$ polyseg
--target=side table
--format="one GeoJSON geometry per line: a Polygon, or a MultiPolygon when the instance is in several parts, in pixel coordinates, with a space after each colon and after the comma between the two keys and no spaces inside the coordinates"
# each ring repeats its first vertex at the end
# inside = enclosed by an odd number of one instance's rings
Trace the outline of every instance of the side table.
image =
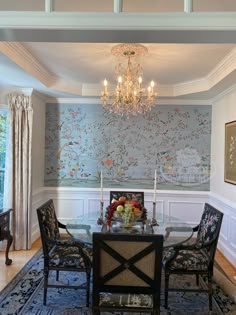
{"type": "Polygon", "coordinates": [[[7,265],[11,265],[12,261],[8,256],[10,247],[12,243],[13,239],[13,237],[10,232],[10,212],[14,209],[0,209],[0,241],[5,240],[7,240],[7,245],[5,253],[6,261],[5,259],[5,264],[7,265]]]}

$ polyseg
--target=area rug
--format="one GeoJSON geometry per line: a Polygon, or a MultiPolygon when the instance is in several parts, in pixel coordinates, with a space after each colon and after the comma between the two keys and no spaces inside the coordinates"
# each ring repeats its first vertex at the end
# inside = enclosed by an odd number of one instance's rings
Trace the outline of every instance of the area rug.
{"type": "MultiPolygon", "coordinates": [[[[66,289],[62,288],[58,289],[54,288],[48,288],[47,305],[43,306],[43,274],[42,270],[43,264],[42,252],[40,250],[25,266],[0,294],[0,314],[5,315],[92,315],[91,309],[85,307],[86,296],[84,290],[66,289]]],[[[209,314],[208,309],[208,296],[204,293],[179,293],[169,292],[169,307],[166,311],[162,305],[161,310],[161,315],[205,315],[209,314]]],[[[236,315],[236,305],[228,295],[224,293],[222,289],[214,282],[214,299],[212,315],[220,315],[224,314],[231,315],[236,315]]],[[[83,281],[82,276],[75,273],[60,273],[60,282],[73,284],[77,281],[83,281]]],[[[190,287],[195,283],[195,278],[187,277],[171,277],[172,285],[183,287],[183,283],[190,287]]],[[[55,274],[52,274],[50,281],[55,281],[55,274]]],[[[162,292],[161,297],[161,304],[164,304],[162,292]]]]}

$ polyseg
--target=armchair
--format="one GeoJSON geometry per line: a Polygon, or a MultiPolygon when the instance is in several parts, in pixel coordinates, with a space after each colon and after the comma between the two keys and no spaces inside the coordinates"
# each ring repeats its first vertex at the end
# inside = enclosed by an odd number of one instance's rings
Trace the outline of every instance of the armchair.
{"type": "Polygon", "coordinates": [[[142,312],[150,312],[154,315],[160,314],[160,298],[161,272],[163,241],[163,235],[144,235],[101,233],[93,233],[93,298],[92,307],[94,315],[104,311],[113,312],[113,311],[142,312]]]}
{"type": "Polygon", "coordinates": [[[208,292],[209,302],[209,309],[212,310],[212,282],[214,259],[223,216],[223,213],[206,203],[204,209],[201,220],[199,225],[192,229],[193,231],[198,233],[196,239],[189,243],[172,248],[165,253],[165,257],[163,260],[163,266],[165,274],[165,308],[168,308],[168,291],[197,291],[208,292]],[[169,278],[171,274],[196,274],[197,285],[199,285],[199,276],[206,276],[207,280],[207,288],[191,288],[189,289],[169,288],[169,278]]]}
{"type": "Polygon", "coordinates": [[[59,228],[66,229],[66,226],[58,221],[56,215],[53,203],[51,199],[37,209],[37,213],[41,237],[44,259],[44,291],[43,302],[46,306],[47,290],[50,287],[58,287],[73,288],[86,289],[87,295],[87,306],[89,303],[89,291],[90,283],[91,265],[91,261],[84,248],[84,244],[79,241],[72,238],[62,238],[60,234],[59,228]],[[86,274],[86,286],[79,285],[54,284],[50,284],[48,280],[49,274],[52,270],[56,271],[56,280],[59,281],[59,271],[72,271],[81,272],[86,274]]]}

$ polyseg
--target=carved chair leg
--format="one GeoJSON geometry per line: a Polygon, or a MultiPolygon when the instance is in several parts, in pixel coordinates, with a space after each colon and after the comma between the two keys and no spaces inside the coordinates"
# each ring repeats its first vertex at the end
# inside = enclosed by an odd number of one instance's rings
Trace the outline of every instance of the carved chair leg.
{"type": "Polygon", "coordinates": [[[57,270],[56,273],[56,281],[59,281],[59,270],[57,270]]]}
{"type": "Polygon", "coordinates": [[[168,306],[168,294],[169,284],[169,280],[170,274],[166,272],[165,275],[165,302],[164,306],[167,310],[168,306]]]}
{"type": "Polygon", "coordinates": [[[48,280],[49,271],[48,270],[44,270],[44,289],[43,300],[43,304],[46,305],[47,296],[48,280]]]}
{"type": "Polygon", "coordinates": [[[91,272],[90,270],[86,272],[87,283],[86,290],[86,304],[87,308],[89,306],[90,290],[90,282],[91,276],[91,272]]]}
{"type": "Polygon", "coordinates": [[[208,286],[209,294],[208,292],[209,296],[209,310],[212,311],[212,296],[213,292],[212,287],[212,277],[209,273],[208,278],[208,286]]]}

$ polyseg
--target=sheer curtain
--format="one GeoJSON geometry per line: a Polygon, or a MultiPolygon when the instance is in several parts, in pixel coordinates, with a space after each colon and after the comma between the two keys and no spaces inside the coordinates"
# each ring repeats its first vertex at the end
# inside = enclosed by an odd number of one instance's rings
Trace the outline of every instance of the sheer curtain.
{"type": "Polygon", "coordinates": [[[12,217],[12,229],[14,249],[18,250],[31,248],[31,205],[32,201],[31,194],[31,168],[32,136],[33,114],[33,110],[30,96],[10,94],[8,97],[9,111],[8,147],[6,154],[6,167],[5,174],[4,197],[4,207],[12,207],[14,211],[12,217]]]}

